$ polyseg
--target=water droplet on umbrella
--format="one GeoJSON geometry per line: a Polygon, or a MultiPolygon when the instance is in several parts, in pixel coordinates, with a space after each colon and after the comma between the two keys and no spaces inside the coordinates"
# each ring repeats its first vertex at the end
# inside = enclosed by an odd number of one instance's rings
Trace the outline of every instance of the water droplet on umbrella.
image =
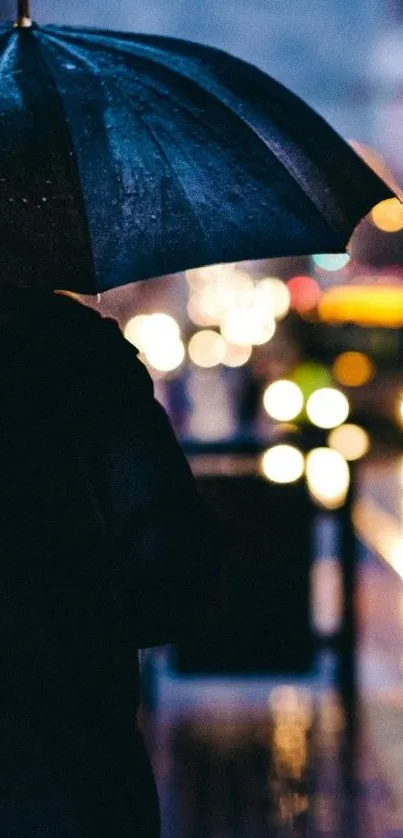
{"type": "Polygon", "coordinates": [[[64,66],[65,69],[71,71],[76,69],[76,65],[71,63],[65,63],[64,66]]]}
{"type": "Polygon", "coordinates": [[[156,214],[152,213],[154,214],[150,214],[152,215],[150,216],[152,220],[156,220],[156,216],[157,218],[156,214]]]}
{"type": "Polygon", "coordinates": [[[0,177],[0,182],[2,183],[6,183],[6,178],[2,177],[1,179],[0,177]]]}
{"type": "Polygon", "coordinates": [[[52,184],[52,180],[51,179],[47,179],[46,181],[45,179],[45,183],[48,185],[52,184]]]}
{"type": "Polygon", "coordinates": [[[8,200],[10,203],[14,203],[14,198],[10,197],[9,196],[8,200]]]}
{"type": "Polygon", "coordinates": [[[42,202],[47,202],[47,198],[45,197],[43,197],[41,198],[42,202]]]}
{"type": "Polygon", "coordinates": [[[25,196],[24,198],[23,196],[22,201],[24,204],[28,204],[28,200],[25,196]]]}

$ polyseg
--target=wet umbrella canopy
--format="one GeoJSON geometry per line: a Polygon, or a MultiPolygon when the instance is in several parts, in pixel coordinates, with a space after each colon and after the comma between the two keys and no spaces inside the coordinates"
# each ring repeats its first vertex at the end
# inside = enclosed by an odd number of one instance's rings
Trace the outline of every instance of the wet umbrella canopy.
{"type": "Polygon", "coordinates": [[[316,252],[342,252],[356,225],[375,203],[391,196],[389,189],[318,115],[280,84],[252,66],[217,49],[165,37],[114,33],[95,30],[31,25],[27,0],[19,3],[18,25],[4,24],[0,28],[0,281],[56,286],[91,293],[143,279],[208,264],[316,252]]]}

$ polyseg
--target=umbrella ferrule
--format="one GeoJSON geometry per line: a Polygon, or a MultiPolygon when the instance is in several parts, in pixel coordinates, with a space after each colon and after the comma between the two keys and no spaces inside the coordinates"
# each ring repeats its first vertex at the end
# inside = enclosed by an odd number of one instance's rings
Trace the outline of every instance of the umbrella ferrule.
{"type": "Polygon", "coordinates": [[[30,0],[18,0],[17,18],[14,24],[14,28],[28,28],[32,27],[32,20],[30,14],[30,0]]]}

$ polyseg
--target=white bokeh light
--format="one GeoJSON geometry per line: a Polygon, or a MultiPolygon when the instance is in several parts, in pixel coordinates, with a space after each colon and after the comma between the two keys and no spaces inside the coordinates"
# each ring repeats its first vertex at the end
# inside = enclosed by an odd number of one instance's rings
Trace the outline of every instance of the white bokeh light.
{"type": "Polygon", "coordinates": [[[328,429],[333,428],[345,422],[349,414],[349,403],[345,395],[341,392],[331,387],[326,387],[315,390],[308,399],[306,407],[307,414],[311,422],[319,428],[328,429]]]}
{"type": "Polygon", "coordinates": [[[271,417],[278,421],[286,422],[292,420],[301,412],[303,405],[303,395],[301,389],[293,382],[285,379],[281,379],[274,382],[267,387],[263,396],[263,404],[266,411],[271,417]]]}
{"type": "Polygon", "coordinates": [[[313,449],[307,454],[305,470],[308,487],[311,495],[320,505],[328,509],[337,509],[345,502],[350,482],[350,474],[348,465],[345,459],[337,450],[322,447],[313,449]]]}
{"type": "Polygon", "coordinates": [[[241,345],[261,345],[269,341],[274,335],[276,326],[274,318],[267,317],[256,307],[251,306],[246,308],[236,308],[227,312],[222,319],[220,328],[223,336],[228,342],[241,345]]]}
{"type": "Polygon", "coordinates": [[[286,444],[281,444],[270,448],[263,454],[261,462],[261,468],[263,473],[266,478],[273,482],[283,484],[291,483],[297,481],[302,475],[304,471],[304,457],[300,450],[293,446],[286,444]]]}
{"type": "Polygon", "coordinates": [[[210,368],[222,363],[226,352],[226,343],[223,337],[213,330],[204,330],[198,332],[193,335],[189,342],[188,349],[189,356],[193,363],[201,367],[210,368]]]}

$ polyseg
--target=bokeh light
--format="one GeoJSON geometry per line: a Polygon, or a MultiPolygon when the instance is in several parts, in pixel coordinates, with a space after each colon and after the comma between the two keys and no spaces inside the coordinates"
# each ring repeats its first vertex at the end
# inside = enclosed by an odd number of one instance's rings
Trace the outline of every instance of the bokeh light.
{"type": "Polygon", "coordinates": [[[271,417],[278,421],[285,422],[292,420],[301,412],[303,405],[303,395],[301,389],[293,382],[285,379],[281,379],[274,382],[267,387],[263,395],[263,404],[266,411],[271,417]]]}
{"type": "Polygon", "coordinates": [[[331,272],[343,269],[350,261],[350,256],[346,253],[341,253],[337,254],[315,254],[312,258],[315,266],[322,270],[331,272]]]}
{"type": "Polygon", "coordinates": [[[365,429],[355,424],[343,424],[331,431],[328,438],[328,445],[339,452],[347,461],[352,461],[360,459],[368,453],[370,446],[370,439],[369,435],[365,429]]]}
{"type": "Polygon", "coordinates": [[[164,340],[168,342],[174,341],[180,339],[180,328],[178,323],[173,317],[166,313],[161,312],[157,312],[147,316],[142,328],[142,340],[146,350],[148,347],[156,342],[161,342],[164,340]]]}
{"type": "Polygon", "coordinates": [[[260,307],[269,314],[271,312],[276,320],[282,320],[287,314],[290,307],[290,293],[285,283],[277,277],[267,277],[257,282],[254,294],[256,305],[260,307]]]}
{"type": "Polygon", "coordinates": [[[300,313],[310,312],[316,306],[321,295],[321,289],[318,282],[310,276],[302,275],[292,277],[288,282],[287,285],[291,300],[291,306],[300,313]]]}
{"type": "Polygon", "coordinates": [[[304,457],[300,450],[293,446],[285,444],[281,444],[270,448],[263,454],[261,462],[261,468],[263,473],[266,478],[275,483],[284,484],[296,482],[303,475],[304,469],[304,457]]]}
{"type": "Polygon", "coordinates": [[[266,343],[271,339],[275,332],[276,325],[273,317],[266,317],[264,313],[257,307],[235,308],[229,311],[223,316],[220,327],[223,337],[230,343],[242,345],[260,345],[266,343]]]}
{"type": "Polygon", "coordinates": [[[329,429],[337,426],[343,423],[347,419],[349,412],[349,404],[345,395],[334,388],[329,387],[325,387],[317,390],[310,395],[306,405],[306,410],[308,417],[313,424],[320,428],[329,429]]]}
{"type": "Polygon", "coordinates": [[[325,365],[315,361],[305,361],[294,368],[290,377],[299,387],[303,394],[305,402],[313,392],[320,388],[331,386],[333,382],[329,368],[325,365]]]}
{"type": "Polygon", "coordinates": [[[188,348],[189,356],[193,363],[201,367],[208,368],[214,367],[222,362],[226,353],[226,343],[222,336],[213,330],[204,330],[198,332],[193,335],[189,342],[188,348]]]}
{"type": "Polygon", "coordinates": [[[397,407],[397,418],[400,425],[403,426],[403,395],[402,393],[399,397],[397,407]]]}
{"type": "Polygon", "coordinates": [[[392,233],[397,232],[403,229],[403,204],[396,198],[390,198],[379,203],[373,208],[369,218],[377,228],[384,232],[392,233]]]}
{"type": "Polygon", "coordinates": [[[363,353],[355,351],[348,351],[340,354],[334,361],[332,371],[335,379],[343,386],[358,387],[368,383],[373,377],[375,369],[374,365],[367,355],[363,353]]]}
{"type": "Polygon", "coordinates": [[[344,457],[336,450],[324,447],[312,449],[307,455],[305,469],[307,484],[311,497],[322,506],[330,510],[337,509],[345,502],[350,482],[350,474],[348,465],[344,457]]]}
{"type": "Polygon", "coordinates": [[[147,363],[151,365],[156,371],[163,372],[172,371],[181,365],[185,356],[185,349],[180,336],[180,328],[175,318],[163,312],[156,312],[149,315],[137,315],[129,320],[124,329],[124,336],[128,340],[142,352],[147,363]]]}
{"type": "Polygon", "coordinates": [[[182,363],[185,357],[185,348],[181,339],[169,344],[160,343],[153,346],[149,346],[145,354],[147,362],[156,370],[162,372],[168,372],[177,369],[182,363]]]}
{"type": "Polygon", "coordinates": [[[323,293],[318,304],[318,314],[323,321],[336,323],[353,322],[368,326],[381,326],[396,328],[403,325],[403,288],[396,286],[377,285],[369,286],[352,285],[329,289],[323,293]]]}
{"type": "Polygon", "coordinates": [[[141,315],[137,315],[129,319],[124,328],[123,333],[125,338],[134,346],[142,352],[144,349],[144,342],[146,334],[146,324],[148,319],[148,315],[143,314],[141,315]]]}
{"type": "Polygon", "coordinates": [[[252,354],[252,345],[244,345],[242,346],[226,342],[225,345],[225,354],[222,360],[222,365],[232,368],[240,367],[246,364],[249,360],[252,354]]]}

